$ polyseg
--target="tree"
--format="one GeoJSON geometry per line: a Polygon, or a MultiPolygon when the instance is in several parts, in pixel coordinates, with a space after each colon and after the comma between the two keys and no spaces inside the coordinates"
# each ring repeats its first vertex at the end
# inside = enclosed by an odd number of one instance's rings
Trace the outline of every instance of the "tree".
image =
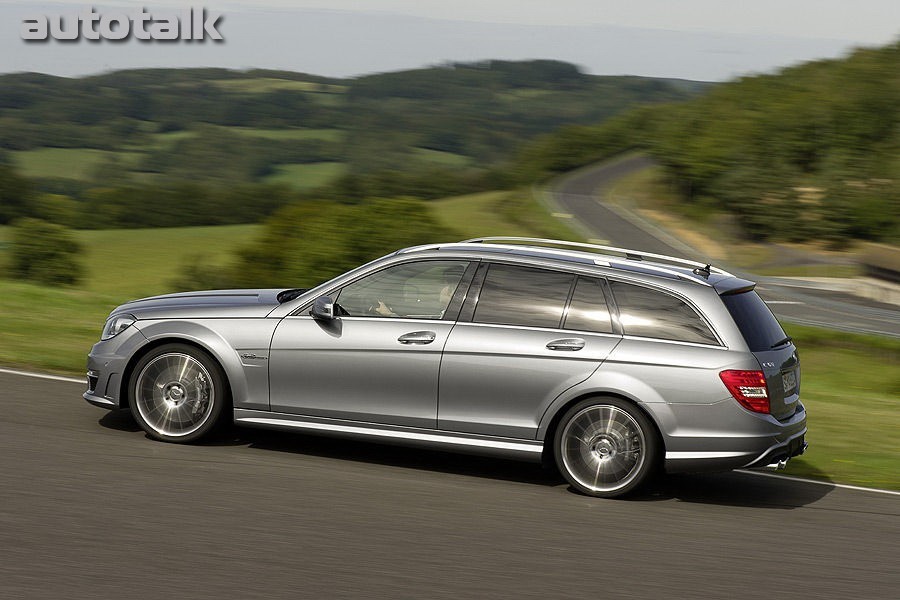
{"type": "Polygon", "coordinates": [[[33,214],[34,207],[31,205],[33,193],[31,182],[18,174],[9,166],[0,163],[0,224],[7,224],[17,218],[29,216],[33,214]]]}

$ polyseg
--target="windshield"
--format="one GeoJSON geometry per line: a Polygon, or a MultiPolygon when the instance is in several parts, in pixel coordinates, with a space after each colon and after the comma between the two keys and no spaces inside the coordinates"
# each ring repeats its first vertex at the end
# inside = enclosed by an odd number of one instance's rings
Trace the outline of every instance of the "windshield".
{"type": "Polygon", "coordinates": [[[754,290],[742,293],[722,296],[723,302],[734,319],[749,347],[752,352],[758,352],[770,350],[774,346],[785,341],[787,336],[770,309],[754,290]]]}

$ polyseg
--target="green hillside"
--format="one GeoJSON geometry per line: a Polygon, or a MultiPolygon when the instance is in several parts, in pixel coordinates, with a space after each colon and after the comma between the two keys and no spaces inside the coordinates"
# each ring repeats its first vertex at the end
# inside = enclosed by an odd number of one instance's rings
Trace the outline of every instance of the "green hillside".
{"type": "Polygon", "coordinates": [[[795,241],[824,240],[837,244],[852,238],[900,241],[900,42],[879,49],[861,49],[840,60],[817,61],[785,69],[777,73],[745,78],[713,88],[703,97],[663,107],[644,107],[624,114],[607,123],[591,127],[570,127],[533,143],[521,156],[522,171],[546,175],[567,170],[627,148],[643,148],[664,165],[670,182],[696,215],[721,210],[736,215],[748,238],[795,241]]]}
{"type": "Polygon", "coordinates": [[[25,175],[43,180],[62,179],[55,185],[77,190],[93,182],[104,164],[113,163],[124,176],[137,175],[142,181],[193,178],[257,181],[279,171],[277,166],[324,162],[345,162],[347,172],[362,173],[385,170],[407,170],[415,165],[451,168],[485,166],[508,159],[516,147],[531,137],[566,124],[598,122],[637,103],[669,101],[686,98],[706,88],[707,84],[638,77],[601,77],[584,74],[572,64],[540,60],[523,62],[486,61],[482,63],[456,64],[341,80],[283,71],[232,71],[220,69],[143,69],[72,79],[31,73],[0,75],[0,148],[13,152],[11,162],[25,175]],[[48,154],[48,148],[72,150],[55,155],[48,154]],[[48,165],[47,158],[55,156],[61,159],[48,165]]]}

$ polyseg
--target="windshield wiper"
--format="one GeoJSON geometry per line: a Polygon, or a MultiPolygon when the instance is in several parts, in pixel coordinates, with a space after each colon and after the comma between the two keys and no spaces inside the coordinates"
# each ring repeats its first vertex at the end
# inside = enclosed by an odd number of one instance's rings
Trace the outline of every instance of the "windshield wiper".
{"type": "Polygon", "coordinates": [[[773,349],[779,347],[788,343],[792,342],[792,337],[790,336],[786,336],[785,338],[775,343],[770,346],[770,349],[773,349]]]}

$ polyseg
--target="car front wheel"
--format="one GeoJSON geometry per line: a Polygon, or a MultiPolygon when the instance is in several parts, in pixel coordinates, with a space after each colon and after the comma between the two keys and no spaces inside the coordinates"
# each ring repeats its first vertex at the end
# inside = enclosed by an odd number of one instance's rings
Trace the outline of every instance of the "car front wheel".
{"type": "Polygon", "coordinates": [[[228,394],[224,375],[218,363],[205,353],[195,347],[183,344],[167,344],[152,350],[138,362],[132,372],[129,385],[131,411],[138,424],[153,438],[166,442],[186,443],[198,440],[210,433],[219,423],[228,394]]]}
{"type": "Polygon", "coordinates": [[[617,398],[593,398],[576,404],[563,416],[554,438],[554,448],[557,465],[562,474],[575,489],[587,495],[608,498],[619,497],[634,490],[647,481],[656,468],[659,451],[659,444],[654,427],[643,413],[630,403],[617,398]]]}

